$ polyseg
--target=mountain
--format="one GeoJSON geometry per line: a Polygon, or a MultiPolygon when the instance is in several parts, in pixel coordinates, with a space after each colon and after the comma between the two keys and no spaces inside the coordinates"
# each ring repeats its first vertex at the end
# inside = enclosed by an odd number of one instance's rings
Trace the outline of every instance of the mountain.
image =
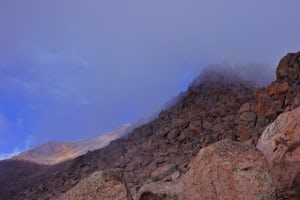
{"type": "Polygon", "coordinates": [[[214,68],[207,68],[195,79],[186,92],[182,93],[164,110],[153,120],[132,130],[129,134],[113,141],[103,148],[88,152],[71,160],[48,166],[19,160],[8,160],[0,162],[0,199],[130,199],[144,200],[151,199],[190,199],[194,200],[203,199],[296,199],[300,196],[299,181],[300,174],[299,163],[297,155],[300,135],[297,130],[297,112],[292,112],[300,106],[300,52],[288,55],[281,60],[276,70],[276,80],[265,87],[257,87],[257,84],[247,80],[233,69],[225,69],[221,72],[214,68]],[[279,180],[285,180],[281,185],[279,180]],[[289,125],[285,126],[286,121],[289,125]]]}
{"type": "Polygon", "coordinates": [[[101,135],[96,137],[82,140],[73,142],[67,142],[49,141],[34,148],[27,151],[21,153],[11,158],[11,160],[26,161],[38,164],[45,165],[54,165],[77,157],[81,155],[85,154],[89,151],[93,151],[104,147],[108,145],[112,141],[127,135],[129,133],[135,128],[140,126],[150,121],[158,114],[152,113],[141,118],[130,124],[126,124],[114,131],[107,133],[101,135]]]}
{"type": "Polygon", "coordinates": [[[74,142],[62,142],[50,141],[43,144],[37,147],[22,153],[18,155],[13,157],[12,160],[28,161],[31,162],[44,165],[53,165],[79,156],[91,151],[102,148],[108,145],[110,142],[123,136],[130,132],[131,128],[131,124],[127,124],[112,132],[107,133],[97,137],[83,140],[74,142]]]}

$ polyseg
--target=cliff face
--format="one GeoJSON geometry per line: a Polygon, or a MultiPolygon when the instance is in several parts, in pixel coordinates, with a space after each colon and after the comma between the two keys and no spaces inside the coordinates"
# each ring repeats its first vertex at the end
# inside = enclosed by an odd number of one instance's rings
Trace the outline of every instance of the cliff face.
{"type": "MultiPolygon", "coordinates": [[[[16,191],[17,185],[3,191],[1,195],[9,199],[56,199],[65,196],[72,197],[72,192],[78,192],[74,187],[83,189],[85,183],[89,183],[97,174],[109,169],[117,169],[123,172],[117,182],[127,199],[182,199],[186,198],[182,192],[183,185],[191,180],[203,185],[200,173],[195,166],[197,159],[206,161],[204,151],[215,155],[215,149],[219,150],[213,163],[217,166],[209,165],[205,169],[211,172],[213,182],[220,183],[215,178],[219,171],[214,171],[218,165],[222,166],[229,172],[223,176],[231,179],[230,185],[222,184],[214,188],[220,191],[224,191],[228,188],[236,188],[237,184],[245,182],[245,176],[252,180],[253,186],[258,188],[251,190],[248,197],[265,197],[270,198],[274,197],[273,178],[264,155],[253,149],[266,127],[274,121],[280,113],[285,113],[299,106],[300,98],[299,76],[296,68],[299,66],[297,54],[291,54],[296,55],[295,62],[290,59],[283,58],[277,69],[277,79],[265,88],[257,88],[229,71],[225,73],[215,73],[206,70],[191,85],[187,91],[178,96],[172,106],[160,113],[158,117],[149,123],[135,129],[125,137],[114,141],[104,148],[80,156],[71,161],[64,163],[63,168],[59,165],[51,166],[52,176],[46,176],[45,171],[40,172],[40,178],[35,181],[29,181],[35,177],[33,172],[24,178],[27,185],[16,191]],[[238,150],[251,156],[240,164],[235,158],[234,153],[238,154],[238,150]],[[209,145],[225,139],[240,143],[221,142],[216,146],[209,145]],[[159,193],[152,192],[154,187],[159,193]],[[222,152],[222,146],[227,148],[222,152]],[[235,163],[242,168],[235,167],[235,163]],[[195,181],[192,177],[199,177],[195,181]],[[230,146],[236,150],[231,151],[230,146]],[[285,66],[289,67],[287,71],[285,66]]],[[[240,187],[239,191],[244,191],[243,197],[239,197],[237,193],[232,193],[233,197],[242,198],[247,197],[247,190],[240,187]]],[[[105,188],[107,183],[100,180],[99,184],[105,188]]],[[[219,195],[223,192],[215,192],[214,195],[219,195]]],[[[199,188],[190,188],[197,192],[199,188]]],[[[42,166],[49,170],[49,166],[42,166]]],[[[285,191],[280,191],[281,195],[285,191]]]]}

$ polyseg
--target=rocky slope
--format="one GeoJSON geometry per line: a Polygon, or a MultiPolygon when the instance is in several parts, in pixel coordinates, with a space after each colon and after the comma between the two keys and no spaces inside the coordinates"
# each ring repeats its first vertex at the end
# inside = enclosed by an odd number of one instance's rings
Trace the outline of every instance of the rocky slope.
{"type": "Polygon", "coordinates": [[[215,74],[205,73],[201,78],[202,81],[192,84],[190,88],[178,98],[178,102],[170,108],[160,113],[158,117],[151,122],[141,127],[137,128],[130,134],[126,138],[117,140],[112,143],[105,148],[87,154],[79,157],[74,160],[67,169],[59,172],[56,176],[31,186],[22,194],[16,199],[31,199],[46,198],[50,193],[53,199],[58,198],[63,191],[67,191],[77,184],[81,180],[98,170],[103,170],[118,167],[123,169],[124,173],[124,179],[130,192],[133,197],[138,193],[138,191],[146,182],[166,179],[175,172],[180,176],[188,171],[188,165],[191,159],[198,153],[200,149],[210,144],[225,138],[238,141],[239,135],[236,127],[238,122],[236,119],[239,109],[244,102],[254,101],[253,87],[246,82],[234,76],[228,77],[221,74],[215,74]]]}
{"type": "MultiPolygon", "coordinates": [[[[287,187],[280,188],[277,183],[278,176],[272,165],[273,162],[263,150],[272,148],[263,145],[261,154],[254,146],[258,143],[263,132],[280,114],[284,115],[300,105],[299,53],[289,54],[281,60],[277,69],[277,79],[265,88],[256,88],[236,75],[233,70],[222,73],[206,71],[192,83],[187,91],[179,96],[171,107],[161,112],[158,117],[149,123],[133,130],[128,136],[114,141],[104,148],[80,156],[71,161],[57,165],[51,166],[58,171],[49,176],[49,167],[45,167],[36,180],[32,181],[36,177],[35,173],[23,177],[26,187],[16,190],[16,186],[1,191],[1,199],[70,199],[80,191],[84,194],[87,184],[90,191],[86,198],[96,194],[99,189],[103,188],[101,195],[116,195],[113,188],[109,189],[110,179],[102,179],[102,172],[111,169],[119,169],[123,175],[116,179],[116,185],[121,194],[126,194],[126,199],[262,199],[281,198],[287,196],[289,191],[293,191],[297,196],[297,184],[298,178],[292,178],[287,187]],[[190,190],[189,197],[184,191],[190,190]],[[200,188],[210,188],[205,192],[200,188]]],[[[283,158],[288,152],[296,152],[298,143],[288,142],[293,144],[291,148],[281,147],[277,157],[283,158]]],[[[298,177],[298,167],[288,168],[284,167],[280,170],[297,170],[293,174],[298,177]]],[[[291,139],[297,141],[297,131],[291,139]]],[[[288,158],[298,159],[291,154],[288,158]]],[[[12,184],[8,181],[5,186],[12,184]]],[[[113,197],[104,197],[111,200],[113,197]]],[[[261,137],[269,139],[273,137],[261,137]]],[[[293,132],[292,128],[287,129],[293,132]]],[[[282,134],[281,139],[286,135],[282,134]]],[[[285,144],[281,142],[279,146],[285,144]]]]}
{"type": "Polygon", "coordinates": [[[229,140],[223,140],[202,149],[194,159],[190,162],[188,171],[179,178],[174,176],[174,180],[168,182],[164,181],[146,183],[139,191],[137,199],[141,200],[146,199],[155,199],[155,197],[160,197],[157,199],[178,199],[182,200],[217,199],[271,199],[274,194],[274,187],[271,173],[267,162],[262,153],[253,146],[247,145],[229,140]]]}

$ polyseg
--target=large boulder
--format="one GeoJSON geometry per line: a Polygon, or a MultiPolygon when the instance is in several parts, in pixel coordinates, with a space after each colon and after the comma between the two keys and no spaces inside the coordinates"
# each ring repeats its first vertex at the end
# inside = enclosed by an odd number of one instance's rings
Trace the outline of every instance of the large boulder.
{"type": "Polygon", "coordinates": [[[300,118],[300,108],[296,108],[296,109],[282,114],[278,116],[276,120],[266,128],[261,137],[257,145],[257,148],[262,151],[270,164],[272,172],[274,176],[276,187],[279,192],[287,191],[296,180],[297,175],[300,171],[300,118]]]}
{"type": "Polygon", "coordinates": [[[269,170],[267,161],[262,153],[254,147],[252,146],[228,140],[223,140],[202,149],[189,165],[189,171],[181,177],[169,182],[146,183],[139,191],[136,200],[154,200],[158,199],[167,200],[199,200],[206,199],[215,200],[220,199],[229,200],[233,199],[240,200],[265,199],[272,199],[274,193],[274,189],[272,180],[272,176],[269,170]]]}
{"type": "Polygon", "coordinates": [[[262,153],[252,146],[228,140],[223,140],[214,144],[202,149],[192,162],[189,164],[190,170],[185,175],[183,179],[183,190],[182,199],[196,200],[203,199],[229,199],[243,200],[252,199],[271,199],[274,191],[272,176],[268,168],[268,164],[262,153]]]}
{"type": "Polygon", "coordinates": [[[126,187],[125,183],[123,179],[123,173],[121,169],[116,168],[114,169],[104,170],[95,172],[86,178],[81,181],[69,191],[58,198],[54,199],[63,200],[75,200],[73,199],[80,200],[131,200],[131,196],[128,191],[126,187]]]}

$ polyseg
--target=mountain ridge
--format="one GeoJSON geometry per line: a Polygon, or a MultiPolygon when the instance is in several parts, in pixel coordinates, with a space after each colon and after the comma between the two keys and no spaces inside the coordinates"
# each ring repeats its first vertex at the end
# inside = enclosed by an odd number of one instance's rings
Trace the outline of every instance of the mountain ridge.
{"type": "Polygon", "coordinates": [[[79,156],[91,151],[102,148],[108,145],[110,141],[111,141],[123,136],[128,133],[131,126],[130,123],[122,126],[115,131],[107,133],[103,135],[97,136],[98,137],[72,142],[67,142],[49,141],[42,144],[32,149],[15,156],[10,159],[14,160],[22,160],[44,165],[53,165],[79,156]]]}

